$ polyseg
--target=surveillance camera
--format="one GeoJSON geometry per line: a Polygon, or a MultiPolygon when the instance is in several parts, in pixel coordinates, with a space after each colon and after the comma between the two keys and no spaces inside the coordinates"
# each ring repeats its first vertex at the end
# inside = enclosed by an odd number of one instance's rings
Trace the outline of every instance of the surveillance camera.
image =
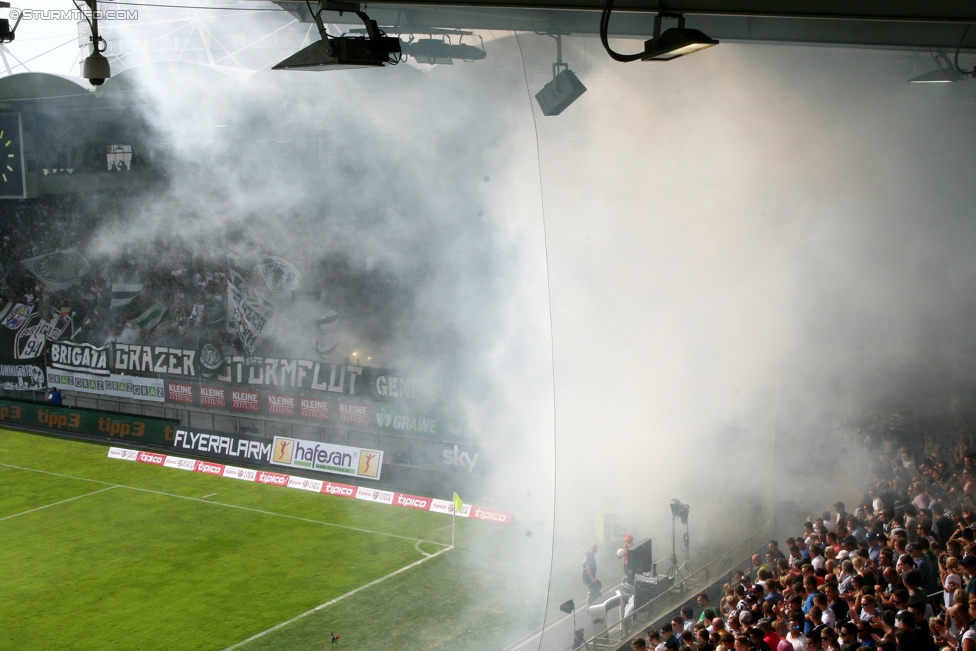
{"type": "Polygon", "coordinates": [[[97,51],[85,59],[83,67],[83,77],[89,80],[92,85],[99,86],[103,84],[105,80],[111,76],[110,65],[107,59],[99,52],[97,51]]]}

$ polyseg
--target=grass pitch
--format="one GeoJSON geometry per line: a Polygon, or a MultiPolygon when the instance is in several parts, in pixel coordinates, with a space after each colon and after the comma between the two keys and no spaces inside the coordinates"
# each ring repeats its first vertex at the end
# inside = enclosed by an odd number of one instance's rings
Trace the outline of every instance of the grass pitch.
{"type": "Polygon", "coordinates": [[[228,649],[326,649],[332,630],[342,635],[339,648],[497,648],[540,623],[545,592],[527,590],[522,576],[516,592],[512,571],[521,552],[513,528],[458,519],[458,547],[450,550],[450,519],[445,516],[106,458],[106,446],[0,429],[0,649],[228,649]]]}

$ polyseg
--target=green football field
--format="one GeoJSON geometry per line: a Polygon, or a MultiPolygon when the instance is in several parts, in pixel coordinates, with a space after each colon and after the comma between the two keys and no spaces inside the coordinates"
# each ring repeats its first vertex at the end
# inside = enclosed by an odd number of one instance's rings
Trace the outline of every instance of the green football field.
{"type": "Polygon", "coordinates": [[[322,649],[330,646],[330,632],[341,634],[338,648],[499,648],[540,623],[545,593],[527,588],[524,576],[514,577],[528,540],[517,527],[457,519],[457,547],[451,547],[451,519],[442,515],[106,458],[106,446],[0,429],[0,649],[322,649]]]}

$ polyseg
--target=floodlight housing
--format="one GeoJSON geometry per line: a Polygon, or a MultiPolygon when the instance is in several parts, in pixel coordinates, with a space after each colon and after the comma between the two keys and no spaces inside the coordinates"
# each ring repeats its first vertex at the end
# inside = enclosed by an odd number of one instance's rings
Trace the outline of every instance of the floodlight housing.
{"type": "Polygon", "coordinates": [[[716,45],[720,42],[709,37],[699,30],[690,28],[676,27],[667,29],[658,37],[646,41],[644,51],[640,58],[644,61],[667,61],[699,51],[716,45]]]}
{"type": "Polygon", "coordinates": [[[971,73],[958,67],[958,52],[957,50],[955,62],[950,59],[947,53],[943,52],[933,52],[932,55],[937,67],[936,69],[915,77],[909,80],[910,83],[949,83],[963,80],[967,78],[971,73]]]}
{"type": "Polygon", "coordinates": [[[686,504],[682,504],[679,500],[673,499],[670,504],[671,513],[674,518],[680,518],[682,524],[687,524],[688,518],[690,511],[690,506],[686,504]]]}
{"type": "Polygon", "coordinates": [[[370,67],[381,67],[387,63],[395,64],[401,59],[401,44],[399,38],[386,36],[379,28],[375,20],[370,19],[360,8],[359,4],[332,0],[319,0],[318,11],[311,13],[320,33],[320,41],[311,44],[273,67],[274,70],[309,70],[344,69],[370,67]],[[327,10],[340,12],[354,12],[365,24],[367,36],[330,36],[321,17],[322,12],[327,10]]]}
{"type": "Polygon", "coordinates": [[[950,83],[967,79],[966,75],[953,68],[939,68],[913,78],[908,81],[911,83],[950,83]]]}
{"type": "Polygon", "coordinates": [[[104,55],[96,49],[95,52],[85,59],[83,66],[83,77],[89,80],[89,83],[95,86],[101,86],[111,75],[110,64],[104,55]]]}
{"type": "Polygon", "coordinates": [[[487,54],[483,49],[462,43],[454,44],[441,39],[430,38],[400,42],[403,54],[411,56],[419,63],[434,64],[443,64],[452,65],[454,60],[464,60],[469,61],[485,59],[487,54]]]}
{"type": "MultiPolygon", "coordinates": [[[[18,10],[16,19],[12,28],[11,26],[9,18],[0,19],[0,43],[9,43],[14,41],[16,30],[23,16],[23,12],[18,10]]],[[[10,2],[0,1],[0,9],[10,9],[11,5],[10,2]]]]}
{"type": "Polygon", "coordinates": [[[383,36],[376,38],[367,38],[356,36],[341,36],[339,37],[327,37],[308,46],[274,66],[273,70],[305,70],[310,71],[332,69],[348,69],[370,67],[381,67],[393,57],[399,58],[401,51],[400,38],[383,36]]]}

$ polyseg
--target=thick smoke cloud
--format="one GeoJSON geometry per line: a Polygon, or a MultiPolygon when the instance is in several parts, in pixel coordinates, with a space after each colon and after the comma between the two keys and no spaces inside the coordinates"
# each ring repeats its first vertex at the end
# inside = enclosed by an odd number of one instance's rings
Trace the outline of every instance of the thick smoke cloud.
{"type": "MultiPolygon", "coordinates": [[[[330,74],[262,73],[244,83],[180,77],[151,81],[138,97],[169,175],[167,187],[98,235],[98,252],[141,251],[156,237],[178,236],[203,252],[305,249],[356,268],[376,265],[399,279],[389,305],[359,319],[382,360],[445,381],[495,459],[495,494],[535,536],[534,555],[513,572],[537,581],[549,526],[553,529],[548,615],[566,598],[585,599],[579,580],[579,555],[597,537],[602,515],[615,515],[640,537],[653,537],[659,562],[670,552],[670,498],[691,503],[692,558],[695,563],[767,522],[773,505],[788,505],[790,514],[818,509],[849,490],[863,460],[830,437],[832,424],[879,398],[934,379],[965,384],[972,349],[973,226],[971,90],[912,88],[913,55],[728,44],[667,65],[610,63],[592,38],[563,39],[564,56],[590,90],[559,118],[543,118],[529,98],[550,76],[554,45],[543,35],[491,40],[486,62],[427,73],[405,68],[330,74]]],[[[604,561],[601,576],[612,581],[619,567],[604,561]]]]}
{"type": "MultiPolygon", "coordinates": [[[[858,500],[867,460],[832,430],[880,398],[931,384],[965,386],[971,375],[972,286],[976,269],[966,251],[974,244],[969,214],[975,193],[964,172],[972,167],[971,91],[963,88],[931,89],[907,84],[922,56],[829,49],[726,45],[667,64],[615,64],[600,55],[595,39],[574,39],[563,51],[589,91],[556,120],[537,114],[552,304],[555,377],[557,477],[553,569],[548,613],[567,596],[584,594],[578,575],[579,557],[611,514],[641,537],[651,536],[663,571],[670,548],[670,498],[691,503],[692,560],[699,564],[766,523],[774,506],[791,532],[800,514],[815,514],[836,499],[858,500]]],[[[553,46],[545,37],[519,36],[532,88],[546,83],[553,46]]],[[[605,557],[605,580],[618,578],[611,547],[605,557]]]]}

